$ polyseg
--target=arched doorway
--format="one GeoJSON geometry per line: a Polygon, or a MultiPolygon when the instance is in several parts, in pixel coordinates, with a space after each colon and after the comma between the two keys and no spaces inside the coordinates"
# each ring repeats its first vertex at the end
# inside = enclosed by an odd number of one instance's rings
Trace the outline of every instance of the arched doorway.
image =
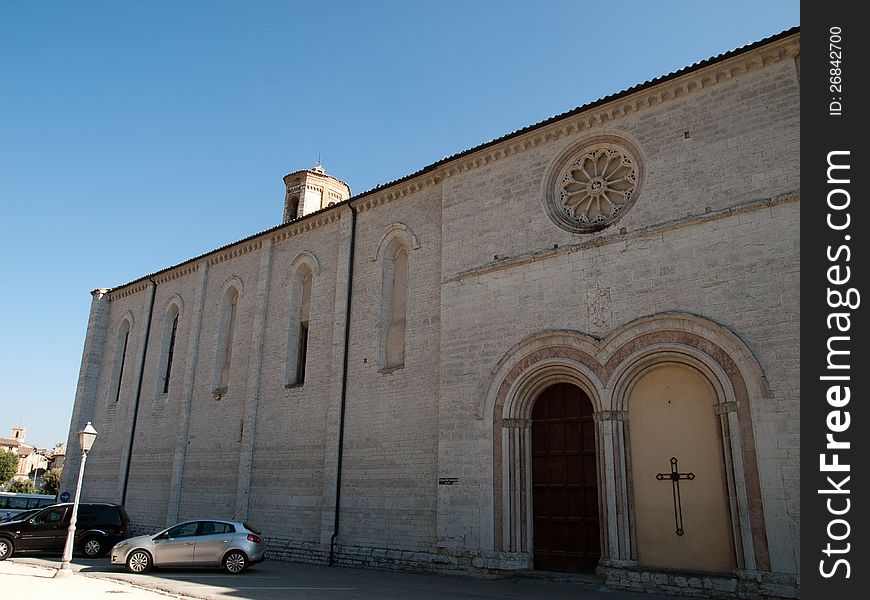
{"type": "Polygon", "coordinates": [[[578,387],[569,383],[558,383],[545,389],[536,400],[532,410],[532,487],[534,568],[542,570],[565,571],[594,571],[600,557],[600,537],[595,430],[592,404],[586,393],[578,387]]]}
{"type": "Polygon", "coordinates": [[[634,385],[629,398],[629,424],[636,549],[638,563],[644,567],[717,572],[728,572],[737,567],[729,507],[719,419],[714,410],[717,400],[715,391],[708,380],[696,370],[683,364],[665,363],[653,367],[642,374],[634,385]]]}

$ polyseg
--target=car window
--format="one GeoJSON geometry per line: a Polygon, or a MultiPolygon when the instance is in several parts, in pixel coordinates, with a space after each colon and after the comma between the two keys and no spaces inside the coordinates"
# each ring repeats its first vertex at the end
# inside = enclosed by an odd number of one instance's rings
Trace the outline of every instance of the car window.
{"type": "Polygon", "coordinates": [[[232,524],[226,523],[216,523],[216,533],[235,533],[235,528],[232,524]]]}
{"type": "Polygon", "coordinates": [[[95,516],[92,507],[87,505],[80,505],[78,509],[77,518],[78,522],[84,524],[89,524],[95,521],[95,516]]]}
{"type": "Polygon", "coordinates": [[[171,538],[189,537],[191,536],[195,536],[199,522],[191,522],[178,525],[168,530],[168,536],[171,538]]]}
{"type": "Polygon", "coordinates": [[[199,528],[197,532],[197,536],[202,536],[211,535],[215,533],[215,526],[214,528],[215,523],[211,522],[199,522],[199,528]]]}
{"type": "Polygon", "coordinates": [[[35,517],[34,522],[37,524],[55,524],[60,523],[63,519],[66,508],[57,508],[55,509],[46,509],[41,512],[35,517]]]}
{"type": "Polygon", "coordinates": [[[261,535],[261,531],[254,526],[248,522],[244,522],[243,524],[246,529],[251,532],[257,535],[261,535]]]}
{"type": "Polygon", "coordinates": [[[235,529],[233,525],[227,523],[217,522],[212,522],[201,522],[201,526],[197,535],[201,536],[219,534],[234,533],[235,529]]]}
{"type": "Polygon", "coordinates": [[[115,525],[121,524],[117,509],[111,506],[90,505],[81,505],[78,519],[86,524],[115,525]]]}

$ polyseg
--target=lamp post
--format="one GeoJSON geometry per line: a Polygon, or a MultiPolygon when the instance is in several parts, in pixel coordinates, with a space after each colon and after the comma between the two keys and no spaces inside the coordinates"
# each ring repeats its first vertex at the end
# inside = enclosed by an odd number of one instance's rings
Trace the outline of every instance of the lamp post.
{"type": "Polygon", "coordinates": [[[92,426],[91,422],[88,422],[84,429],[78,433],[78,439],[82,452],[82,457],[70,520],[66,541],[62,558],[62,564],[54,576],[65,576],[73,574],[70,565],[72,558],[79,501],[80,496],[85,465],[88,454],[98,433],[92,426]]]}

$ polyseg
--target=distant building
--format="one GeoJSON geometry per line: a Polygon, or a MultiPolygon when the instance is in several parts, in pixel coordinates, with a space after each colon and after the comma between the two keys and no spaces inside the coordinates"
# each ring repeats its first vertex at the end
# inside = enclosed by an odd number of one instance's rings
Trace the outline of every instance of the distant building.
{"type": "Polygon", "coordinates": [[[24,444],[24,440],[26,433],[26,428],[21,426],[14,426],[11,431],[12,431],[10,438],[0,438],[0,449],[4,450],[17,452],[20,447],[24,444]]]}
{"type": "Polygon", "coordinates": [[[16,481],[29,479],[38,485],[41,480],[42,475],[48,467],[48,460],[43,451],[24,442],[27,429],[22,426],[14,426],[12,430],[11,438],[0,438],[0,449],[15,453],[19,458],[17,471],[11,480],[16,481]]]}
{"type": "Polygon", "coordinates": [[[49,463],[48,468],[49,470],[58,469],[62,469],[65,461],[66,447],[64,444],[58,444],[52,449],[46,452],[46,457],[49,463]]]}

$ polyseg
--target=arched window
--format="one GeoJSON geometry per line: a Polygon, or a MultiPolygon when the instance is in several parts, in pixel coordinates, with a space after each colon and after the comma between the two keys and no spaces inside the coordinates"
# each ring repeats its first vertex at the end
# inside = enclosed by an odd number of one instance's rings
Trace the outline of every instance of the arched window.
{"type": "Polygon", "coordinates": [[[313,274],[312,270],[308,264],[304,263],[297,268],[292,277],[290,285],[290,320],[288,330],[288,338],[287,355],[285,363],[285,386],[304,385],[308,348],[310,315],[311,293],[313,274]]]}
{"type": "Polygon", "coordinates": [[[162,340],[159,366],[158,389],[158,393],[167,394],[169,390],[174,360],[178,326],[180,313],[178,305],[173,302],[167,309],[164,315],[162,340]]]}
{"type": "Polygon", "coordinates": [[[408,283],[408,249],[397,236],[388,245],[383,255],[381,330],[381,365],[384,370],[404,367],[406,339],[406,326],[408,283]]]}
{"type": "Polygon", "coordinates": [[[109,389],[109,400],[115,403],[119,402],[121,393],[125,369],[130,332],[131,326],[128,318],[124,318],[119,326],[116,338],[115,349],[115,357],[109,389]]]}
{"type": "Polygon", "coordinates": [[[218,400],[225,395],[228,389],[234,339],[234,332],[237,314],[239,293],[235,287],[229,286],[225,292],[222,304],[217,346],[217,351],[215,363],[215,383],[212,395],[218,400]]]}
{"type": "Polygon", "coordinates": [[[298,196],[293,196],[287,200],[287,216],[286,220],[288,221],[296,219],[298,217],[299,207],[299,203],[300,201],[298,196]]]}

